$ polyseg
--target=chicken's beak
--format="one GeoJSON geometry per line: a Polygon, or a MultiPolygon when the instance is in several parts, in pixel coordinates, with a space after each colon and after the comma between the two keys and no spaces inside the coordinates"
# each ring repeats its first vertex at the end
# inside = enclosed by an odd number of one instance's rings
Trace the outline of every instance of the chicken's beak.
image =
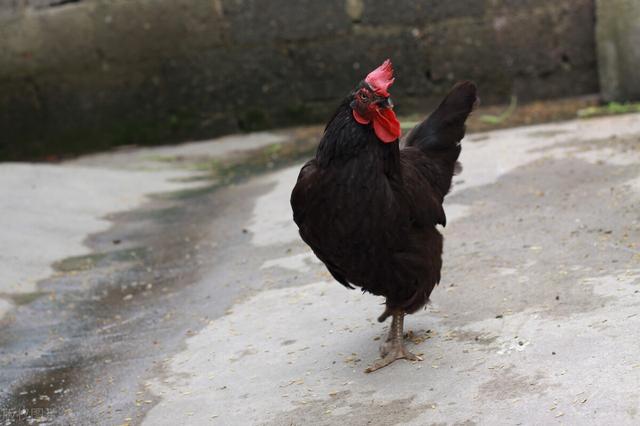
{"type": "Polygon", "coordinates": [[[383,100],[378,103],[379,104],[381,108],[393,108],[393,103],[390,97],[387,97],[387,98],[383,100]]]}

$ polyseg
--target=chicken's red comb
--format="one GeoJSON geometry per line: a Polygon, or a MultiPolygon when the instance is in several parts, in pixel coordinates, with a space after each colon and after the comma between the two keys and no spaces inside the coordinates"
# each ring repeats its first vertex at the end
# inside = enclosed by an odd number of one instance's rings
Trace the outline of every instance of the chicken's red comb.
{"type": "Polygon", "coordinates": [[[378,95],[386,97],[389,97],[388,88],[394,83],[393,70],[393,66],[389,58],[387,59],[377,68],[368,74],[365,80],[378,95]]]}

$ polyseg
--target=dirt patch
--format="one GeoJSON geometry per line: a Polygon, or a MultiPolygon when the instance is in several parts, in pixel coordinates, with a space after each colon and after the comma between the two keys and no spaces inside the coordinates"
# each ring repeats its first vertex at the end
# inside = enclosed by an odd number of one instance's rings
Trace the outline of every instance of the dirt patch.
{"type": "Polygon", "coordinates": [[[263,423],[264,426],[302,425],[328,425],[345,424],[357,426],[366,426],[380,424],[399,424],[413,420],[426,411],[437,409],[437,403],[431,403],[413,404],[414,398],[406,398],[387,401],[377,401],[373,398],[367,403],[350,401],[351,392],[345,391],[334,394],[328,399],[308,401],[297,408],[280,414],[270,421],[263,423]]]}
{"type": "Polygon", "coordinates": [[[540,372],[531,376],[519,375],[514,372],[514,365],[504,368],[497,368],[492,370],[491,375],[494,377],[479,387],[478,397],[486,399],[500,400],[513,399],[532,394],[543,394],[550,386],[544,383],[545,376],[540,372]]]}

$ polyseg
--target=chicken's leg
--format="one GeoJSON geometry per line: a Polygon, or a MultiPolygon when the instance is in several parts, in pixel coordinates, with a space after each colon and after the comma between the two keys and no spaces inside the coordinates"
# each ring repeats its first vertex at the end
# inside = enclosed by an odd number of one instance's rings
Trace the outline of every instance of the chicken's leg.
{"type": "Polygon", "coordinates": [[[404,347],[403,338],[403,326],[404,312],[400,311],[394,311],[392,315],[392,324],[386,342],[381,346],[380,351],[382,358],[366,369],[364,373],[369,373],[377,370],[390,364],[396,360],[401,359],[405,359],[413,361],[420,361],[423,359],[410,352],[404,347]]]}

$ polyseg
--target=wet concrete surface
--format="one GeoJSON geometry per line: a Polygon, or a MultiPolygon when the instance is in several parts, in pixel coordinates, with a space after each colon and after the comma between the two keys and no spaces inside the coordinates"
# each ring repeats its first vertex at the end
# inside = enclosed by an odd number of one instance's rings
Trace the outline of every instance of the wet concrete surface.
{"type": "Polygon", "coordinates": [[[6,424],[147,424],[151,425],[250,424],[288,425],[317,424],[637,424],[640,406],[640,359],[637,354],[640,288],[640,115],[632,115],[513,129],[472,135],[463,142],[463,171],[448,199],[444,277],[427,309],[406,319],[411,348],[425,357],[422,363],[399,362],[374,374],[363,374],[364,367],[374,360],[387,327],[376,322],[382,300],[338,286],[298,238],[287,201],[300,164],[287,167],[288,158],[304,156],[310,145],[305,142],[289,152],[291,140],[310,140],[317,129],[294,135],[261,136],[246,154],[223,150],[213,153],[198,145],[161,153],[120,153],[80,159],[72,165],[126,171],[142,167],[150,174],[176,170],[191,173],[180,181],[198,184],[178,192],[154,195],[136,209],[109,214],[110,228],[86,238],[87,253],[53,261],[54,273],[30,292],[2,294],[13,306],[3,319],[0,340],[0,402],[6,424]],[[267,168],[283,168],[263,175],[267,168]]]}
{"type": "Polygon", "coordinates": [[[260,284],[256,277],[260,270],[248,269],[246,278],[225,266],[245,257],[244,248],[251,237],[241,225],[229,226],[228,218],[248,220],[256,192],[235,190],[234,185],[261,171],[293,160],[310,148],[296,132],[285,136],[259,134],[241,148],[220,149],[226,142],[211,144],[209,152],[200,144],[194,153],[191,145],[185,146],[180,157],[166,155],[166,147],[142,155],[127,153],[87,157],[74,162],[71,166],[107,167],[111,170],[143,169],[156,178],[164,177],[166,168],[182,171],[173,180],[195,181],[196,187],[188,185],[180,191],[151,194],[138,209],[108,214],[109,229],[85,238],[89,254],[65,258],[53,262],[53,276],[39,281],[36,288],[26,293],[2,293],[15,307],[3,318],[0,339],[0,405],[3,409],[2,420],[10,424],[37,422],[59,424],[118,424],[138,421],[157,399],[146,390],[145,379],[161,372],[163,359],[181,347],[185,339],[225,311],[239,295],[260,284]],[[217,286],[202,278],[204,274],[215,275],[217,286]],[[276,149],[283,140],[296,147],[276,149]],[[233,201],[239,196],[245,200],[245,206],[233,201]]]}

